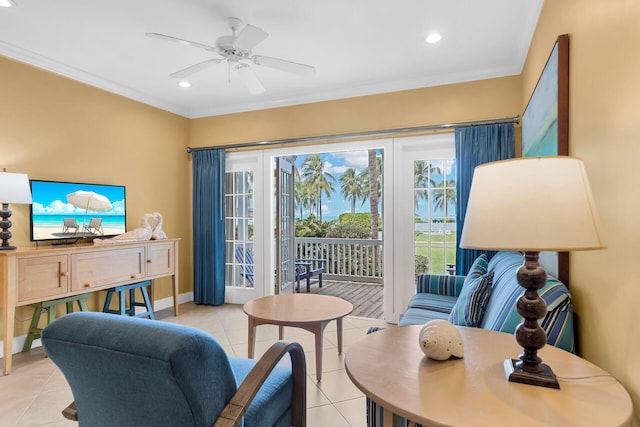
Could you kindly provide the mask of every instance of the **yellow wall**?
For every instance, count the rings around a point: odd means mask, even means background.
[[[189,160],[184,148],[188,145],[188,119],[141,104],[5,58],[0,57],[0,168],[4,167],[10,172],[26,173],[33,179],[54,180],[125,185],[127,193],[127,229],[139,228],[142,215],[151,212],[161,212],[164,217],[164,229],[170,237],[182,238],[180,249],[180,291],[185,292],[192,289],[190,262],[190,202],[188,165]],[[11,205],[13,226],[11,243],[22,247],[35,245],[29,241],[29,205]],[[21,307],[16,314],[16,334],[26,333],[32,309]],[[171,279],[157,279],[156,299],[170,296]]]
[[[640,182],[640,121],[639,117],[640,75],[640,52],[637,45],[640,40],[640,2],[632,0],[546,0],[523,72],[523,110],[557,36],[566,33],[570,36],[570,154],[584,159],[600,215],[608,250],[571,253],[571,288],[578,317],[579,342],[582,356],[605,369],[621,381],[633,398],[636,415],[640,413],[640,365],[638,361],[640,339],[634,313],[638,309],[633,302],[640,297],[640,286],[635,268],[640,247],[640,201],[638,186]],[[637,415],[634,424],[640,425]]]
[[[279,108],[203,118],[191,121],[191,147],[196,147],[324,135],[399,128],[464,121],[510,117],[520,115],[520,77],[508,77],[468,83],[420,89]]]

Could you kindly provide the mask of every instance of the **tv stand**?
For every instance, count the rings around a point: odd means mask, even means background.
[[[77,240],[66,240],[56,241],[51,244],[53,246],[72,245],[77,243],[79,239],[75,239]]]
[[[11,369],[16,307],[110,288],[157,278],[171,276],[174,308],[174,315],[178,316],[178,248],[179,238],[158,240],[97,245],[92,243],[57,246],[22,248],[10,251],[0,251],[0,301],[4,301],[2,313],[4,346],[3,351],[3,375],[9,374]],[[153,306],[153,280],[150,289],[150,298]]]

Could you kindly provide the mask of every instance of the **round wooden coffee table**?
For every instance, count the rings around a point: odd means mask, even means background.
[[[259,298],[248,302],[243,306],[243,310],[248,316],[249,321],[248,328],[248,357],[253,358],[255,343],[255,331],[257,326],[265,324],[279,325],[279,339],[283,339],[284,326],[299,327],[315,334],[316,364],[316,372],[317,380],[321,381],[322,366],[323,332],[329,322],[336,319],[337,325],[338,353],[342,353],[342,342],[343,318],[351,313],[353,309],[352,304],[340,298],[330,296],[311,294],[284,294]]]
[[[517,426],[537,427],[630,426],[634,408],[630,396],[620,383],[597,366],[573,354],[549,345],[540,350],[539,355],[554,371],[560,381],[560,390],[517,383],[507,381],[502,362],[523,352],[513,335],[476,328],[459,327],[464,343],[464,358],[437,361],[427,358],[419,347],[418,338],[422,325],[412,325],[391,328],[369,334],[350,346],[345,356],[345,365],[348,376],[361,391],[384,409],[382,416],[384,426],[396,426],[396,415],[426,426]],[[378,425],[370,419],[370,425]]]

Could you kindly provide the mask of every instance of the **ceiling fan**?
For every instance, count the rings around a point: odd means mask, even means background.
[[[276,58],[252,54],[252,49],[267,38],[269,34],[257,27],[247,24],[243,26],[243,22],[239,18],[230,17],[225,19],[233,34],[216,38],[215,46],[207,45],[157,33],[145,33],[146,36],[194,47],[217,53],[221,57],[206,60],[170,74],[173,78],[184,78],[203,70],[209,67],[226,61],[230,67],[234,67],[250,93],[257,94],[264,92],[264,87],[250,67],[250,63],[275,69],[303,76],[310,76],[315,74],[315,68],[312,66]]]

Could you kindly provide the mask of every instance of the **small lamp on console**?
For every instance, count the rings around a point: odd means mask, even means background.
[[[8,173],[5,168],[4,172],[0,172],[0,203],[2,203],[2,207],[0,210],[0,237],[3,241],[0,245],[0,250],[12,250],[17,248],[9,245],[9,240],[12,235],[9,230],[12,224],[9,219],[13,213],[9,209],[9,203],[20,204],[31,204],[32,200],[28,177],[26,174],[12,173]]]
[[[546,285],[546,273],[539,263],[539,251],[569,251],[599,249],[605,248],[599,226],[599,221],[588,180],[582,160],[574,157],[560,156],[556,157],[520,158],[480,165],[475,169],[461,238],[460,246],[464,248],[523,251],[525,255],[524,263],[517,272],[517,279],[524,292],[517,302],[517,311],[523,318],[515,333],[516,340],[524,349],[518,360],[507,359],[504,364],[509,381],[553,388],[560,388],[557,379],[550,367],[542,362],[536,352],[546,344],[547,336],[537,321],[546,315],[546,304],[537,291]]]

